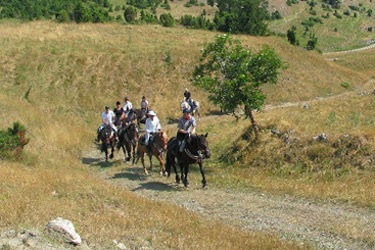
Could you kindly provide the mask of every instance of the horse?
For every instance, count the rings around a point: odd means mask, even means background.
[[[197,114],[199,118],[200,115],[200,113],[199,111],[200,105],[198,101],[191,99],[190,98],[190,102],[184,99],[180,102],[180,109],[182,110],[187,109],[191,112],[193,116],[196,114]]]
[[[138,126],[140,126],[141,122],[143,124],[145,124],[147,117],[147,110],[143,109],[134,109],[135,115],[137,119]]]
[[[109,156],[109,157],[111,160],[114,156],[114,150],[116,142],[115,136],[113,134],[113,130],[111,126],[110,125],[106,125],[99,133],[99,138],[102,143],[101,147],[101,151],[104,152],[105,152],[105,158],[107,163],[108,161],[108,156],[109,152],[108,151],[108,147],[111,147],[111,153]]]
[[[134,166],[135,160],[135,152],[139,138],[139,135],[137,126],[135,122],[133,121],[127,126],[129,127],[123,127],[119,132],[119,142],[117,146],[118,151],[121,147],[122,149],[125,157],[125,161],[130,161],[131,157],[133,159],[132,163]]]
[[[189,183],[188,181],[189,165],[194,163],[198,163],[202,177],[202,184],[204,189],[207,185],[203,164],[203,160],[210,157],[210,152],[207,139],[208,133],[204,134],[206,135],[200,134],[202,135],[193,134],[189,136],[185,139],[186,143],[185,149],[180,153],[179,148],[178,140],[174,137],[168,142],[166,159],[166,166],[167,176],[169,177],[171,173],[171,168],[172,166],[176,175],[176,183],[179,184],[181,179],[185,187],[188,187]],[[181,177],[178,174],[177,169],[177,165],[180,167]],[[176,163],[176,158],[177,160],[177,164]]]
[[[160,175],[166,175],[166,172],[164,162],[164,154],[166,151],[168,142],[168,138],[167,134],[163,131],[158,131],[160,132],[153,133],[153,135],[151,139],[150,137],[149,146],[151,150],[151,151],[148,152],[147,147],[148,146],[143,143],[145,139],[145,135],[141,136],[140,141],[137,148],[137,155],[136,164],[138,161],[140,157],[143,166],[143,170],[145,175],[148,175],[148,172],[145,166],[144,159],[144,155],[147,154],[149,158],[150,164],[150,170],[152,170],[153,166],[152,160],[152,156],[155,156],[158,160],[160,164]]]

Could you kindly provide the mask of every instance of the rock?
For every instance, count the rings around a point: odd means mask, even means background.
[[[81,237],[77,234],[71,221],[58,217],[57,219],[53,220],[48,223],[47,228],[50,231],[60,233],[70,242],[76,245],[80,245],[82,242]]]

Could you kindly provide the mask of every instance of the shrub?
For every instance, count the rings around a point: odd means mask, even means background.
[[[28,144],[29,140],[28,138],[27,140],[25,135],[26,131],[25,127],[18,122],[17,122],[15,123],[14,123],[12,128],[8,128],[8,130],[6,131],[0,131],[0,159],[5,159],[16,160],[21,158],[23,149],[26,144]]]
[[[166,27],[170,27],[174,26],[174,19],[170,13],[164,13],[162,14],[161,14],[159,19],[163,26]]]

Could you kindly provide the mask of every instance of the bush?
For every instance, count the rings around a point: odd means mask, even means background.
[[[25,127],[18,122],[17,122],[13,124],[13,128],[8,128],[8,130],[6,131],[1,131],[0,129],[0,159],[2,159],[17,160],[21,158],[23,149],[26,144],[28,144],[29,140],[28,138],[27,140],[25,135],[26,131]]]
[[[166,27],[173,27],[174,25],[174,19],[170,13],[164,13],[162,14],[161,14],[159,19],[163,26]]]

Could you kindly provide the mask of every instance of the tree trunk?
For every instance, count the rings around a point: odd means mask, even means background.
[[[245,108],[245,112],[248,117],[250,117],[251,122],[253,129],[255,133],[255,140],[258,140],[259,134],[259,128],[256,121],[255,120],[252,110],[249,108]]]

